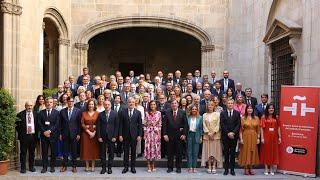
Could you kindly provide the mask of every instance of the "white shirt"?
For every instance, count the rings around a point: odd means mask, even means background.
[[[26,130],[27,134],[34,134],[35,132],[34,117],[32,112],[26,112],[26,125],[27,129]],[[28,119],[29,118],[31,119]]]
[[[196,117],[191,117],[190,126],[189,131],[194,132],[196,132]]]

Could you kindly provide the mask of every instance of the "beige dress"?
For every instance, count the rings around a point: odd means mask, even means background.
[[[221,168],[223,164],[222,157],[221,139],[220,122],[220,113],[218,112],[213,112],[211,113],[205,113],[203,116],[203,129],[204,133],[203,138],[203,146],[202,153],[201,166],[205,166],[209,158],[212,157],[217,161],[217,167]],[[210,140],[208,134],[210,133],[214,133],[214,140]]]

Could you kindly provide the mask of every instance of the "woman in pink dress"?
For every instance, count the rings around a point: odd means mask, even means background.
[[[155,160],[159,160],[161,157],[161,121],[162,123],[161,116],[161,112],[157,111],[157,105],[156,101],[151,101],[149,104],[148,112],[146,114],[145,118],[144,135],[145,145],[144,154],[148,164],[148,172],[156,171],[155,166]]]
[[[246,105],[243,100],[243,96],[239,94],[236,96],[236,103],[234,105],[234,110],[238,111],[240,113],[241,117],[243,117],[245,113]]]

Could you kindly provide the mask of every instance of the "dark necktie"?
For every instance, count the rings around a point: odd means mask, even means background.
[[[232,113],[233,112],[229,111],[229,117],[232,117]]]
[[[177,112],[175,111],[174,110],[173,117],[174,121],[176,121]]]
[[[106,120],[108,123],[109,117],[109,112],[106,111]]]
[[[133,117],[132,116],[132,110],[129,110],[129,118]]]
[[[49,117],[51,113],[50,110],[47,110],[47,117]]]

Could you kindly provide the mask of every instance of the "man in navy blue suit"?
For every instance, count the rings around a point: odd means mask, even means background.
[[[77,144],[80,139],[80,126],[81,110],[75,107],[74,106],[74,101],[73,97],[68,97],[67,99],[68,103],[68,107],[61,110],[60,112],[61,128],[61,132],[60,139],[63,143],[63,161],[62,166],[60,172],[65,172],[67,169],[68,155],[71,154],[72,164],[72,172],[75,173],[77,172],[76,168],[77,148]]]
[[[47,97],[45,103],[46,107],[47,108],[39,112],[38,119],[38,124],[40,132],[41,145],[42,151],[42,162],[43,168],[40,173],[45,173],[47,172],[47,168],[49,164],[48,161],[48,150],[50,145],[51,154],[50,161],[50,172],[55,172],[56,152],[56,144],[60,131],[59,133],[60,123],[60,116],[59,111],[53,109],[53,98],[51,97]]]
[[[101,112],[98,117],[97,124],[97,134],[98,140],[100,144],[100,154],[102,166],[102,170],[101,170],[100,174],[105,174],[106,170],[106,147],[108,147],[108,169],[107,173],[112,175],[112,167],[114,156],[114,151],[116,139],[118,135],[118,126],[119,122],[118,117],[118,113],[114,110],[111,109],[111,102],[107,100],[107,101],[104,102],[105,111]]]
[[[122,172],[123,174],[128,172],[129,162],[129,151],[131,148],[131,172],[135,174],[136,172],[135,168],[136,156],[136,149],[137,141],[141,141],[142,131],[142,121],[141,114],[139,110],[135,109],[135,100],[133,97],[129,97],[128,100],[127,104],[128,108],[127,109],[123,109],[119,114],[119,139],[122,143],[123,140],[124,150],[124,168]]]
[[[234,80],[230,79],[229,78],[229,72],[225,70],[223,73],[223,78],[219,80],[221,85],[221,90],[225,92],[226,92],[227,89],[230,88],[234,91],[233,92],[235,91],[235,85]]]
[[[260,119],[263,116],[267,105],[268,105],[268,94],[265,93],[261,95],[261,103],[255,106],[255,115],[259,117]]]
[[[206,114],[206,106],[208,102],[212,100],[212,95],[210,91],[209,90],[205,90],[207,91],[204,91],[204,97],[200,102],[200,109],[199,114],[202,116],[205,112]]]

